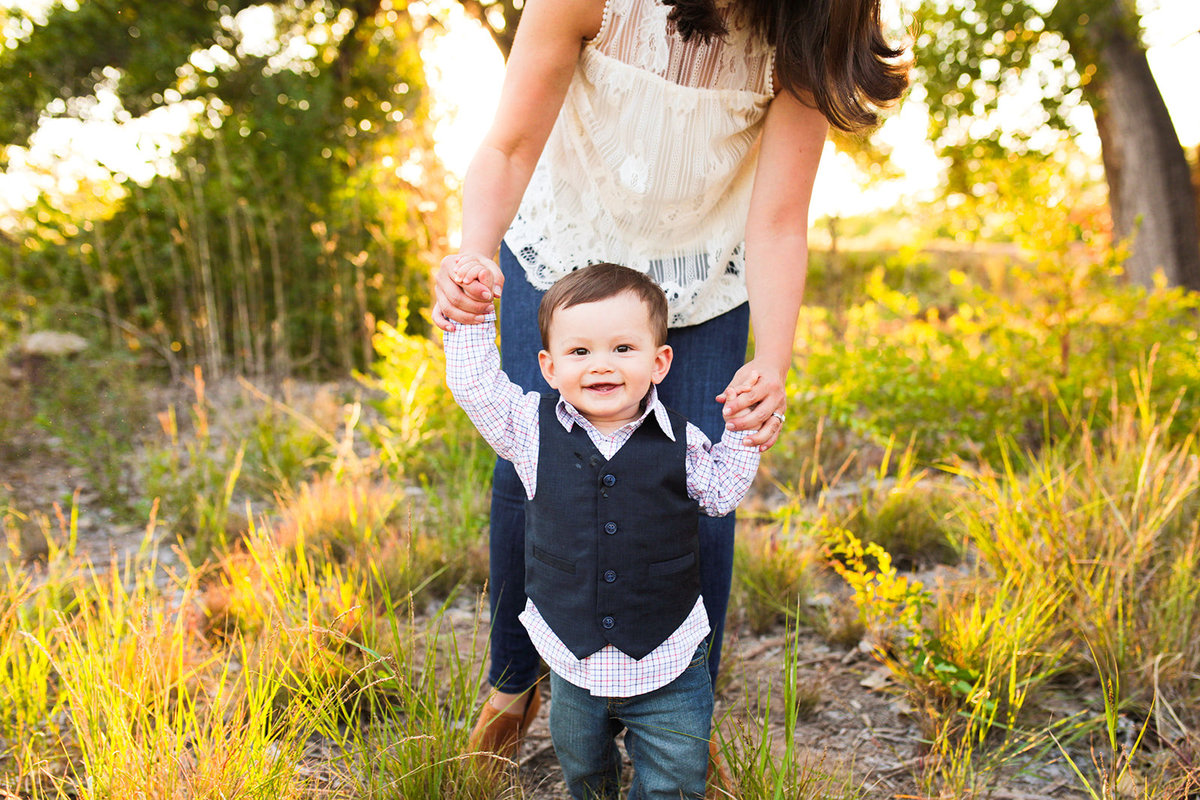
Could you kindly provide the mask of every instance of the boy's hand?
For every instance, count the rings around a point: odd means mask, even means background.
[[[450,270],[450,274],[453,280],[471,294],[477,296],[484,296],[481,290],[485,290],[492,296],[498,297],[501,293],[503,281],[500,269],[494,262],[481,256],[473,254],[469,254],[461,257]]]
[[[498,266],[491,260],[475,254],[455,254],[444,258],[435,277],[434,289],[436,300],[432,310],[432,317],[435,324],[444,331],[452,331],[457,323],[476,324],[483,321],[486,314],[494,310],[493,300],[501,294],[503,283],[503,276]]]

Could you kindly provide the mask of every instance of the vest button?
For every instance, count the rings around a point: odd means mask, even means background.
[[[601,621],[602,626],[606,629],[612,629],[615,625],[615,619],[611,616],[605,616]]]
[[[610,521],[604,524],[604,529],[605,533],[611,535],[615,534],[618,529],[617,523]]]
[[[610,569],[605,571],[603,575],[604,580],[608,583],[612,583],[616,581],[617,575],[615,571]]]
[[[606,486],[611,487],[615,485],[617,479],[615,475],[611,474],[605,474],[602,479],[602,483]]]

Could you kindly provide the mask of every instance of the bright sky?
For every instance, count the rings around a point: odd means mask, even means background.
[[[86,123],[59,118],[44,125],[29,150],[11,149],[9,173],[0,175],[0,218],[33,202],[38,187],[68,192],[84,181],[105,179],[110,169],[142,180],[164,167],[189,121],[184,109],[163,109],[143,119],[118,122],[119,105],[111,92],[101,91]],[[437,103],[437,151],[451,170],[461,175],[495,110],[504,64],[490,37],[454,3],[447,3],[449,31],[425,56]],[[922,105],[910,102],[879,133],[892,148],[892,161],[903,168],[907,176],[896,185],[864,189],[850,159],[827,146],[814,192],[813,219],[826,214],[843,214],[892,204],[901,196],[919,194],[936,186],[939,166],[925,140],[925,120]],[[1200,60],[1200,12],[1199,0],[1157,0],[1158,10],[1144,16],[1150,61],[1182,142],[1190,146],[1200,142],[1200,105],[1195,102],[1194,72]],[[0,0],[0,6],[46,6],[50,0]],[[254,28],[254,9],[247,9],[247,27]]]

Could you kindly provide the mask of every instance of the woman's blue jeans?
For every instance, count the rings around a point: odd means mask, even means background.
[[[498,458],[494,472],[490,529],[491,660],[488,681],[500,690],[517,694],[533,686],[539,675],[540,660],[518,616],[525,607],[524,574],[525,491],[510,462]],[[721,405],[714,400],[745,361],[749,320],[749,306],[745,304],[702,324],[669,330],[668,341],[674,351],[672,367],[658,389],[661,400],[700,428],[715,443],[724,429]],[[500,332],[502,365],[509,378],[526,391],[550,392],[540,372],[537,355],[541,347],[536,314],[543,293],[532,286],[506,244],[501,246],[500,263],[505,279],[500,308]],[[732,513],[724,517],[701,516],[699,529],[701,590],[712,630],[708,644],[710,677],[715,685],[732,576],[735,517]]]

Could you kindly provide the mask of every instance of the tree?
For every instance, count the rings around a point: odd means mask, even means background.
[[[416,30],[404,0],[194,0],[167,4],[156,0],[79,0],[77,9],[56,4],[42,20],[10,13],[6,29],[17,34],[0,54],[0,145],[22,146],[49,116],[84,116],[98,92],[116,92],[126,119],[169,107],[192,108],[191,134],[174,159],[174,170],[142,186],[115,174],[105,209],[83,213],[43,196],[30,212],[6,266],[0,253],[0,266],[41,300],[98,312],[118,339],[157,350],[176,368],[180,360],[200,362],[212,376],[228,370],[287,373],[301,365],[312,371],[343,371],[369,362],[375,319],[395,319],[397,294],[412,296],[418,305],[428,298],[428,267],[445,231],[446,178],[432,155],[431,124]],[[252,24],[271,32],[250,36]]]
[[[517,26],[525,0],[458,0],[462,7],[489,32],[505,59],[510,53]]]
[[[1021,153],[1054,146],[1045,131],[1077,132],[1071,115],[1083,106],[1091,109],[1099,135],[1115,235],[1132,243],[1125,270],[1135,282],[1151,286],[1155,271],[1161,269],[1169,283],[1200,291],[1200,234],[1187,160],[1147,61],[1135,0],[1058,0],[1049,4],[1032,0],[922,0],[921,31],[916,42],[917,67],[930,109],[934,142],[951,157],[960,173],[970,173],[972,160],[983,161],[1001,151]],[[1039,113],[1023,132],[1000,126],[1000,110],[1025,92],[1040,98]]]

